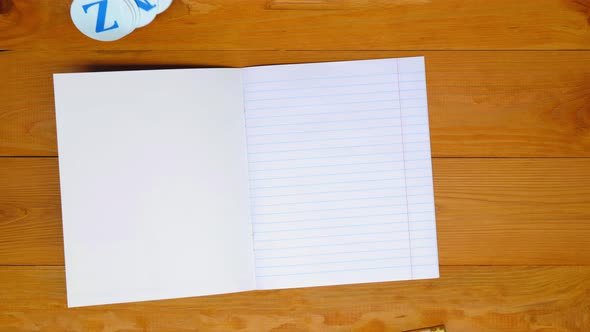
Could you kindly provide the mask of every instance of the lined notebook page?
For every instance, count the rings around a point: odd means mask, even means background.
[[[243,73],[251,205],[257,289],[297,287],[438,277],[438,264],[425,77],[423,57],[412,58],[354,61],[246,68]]]

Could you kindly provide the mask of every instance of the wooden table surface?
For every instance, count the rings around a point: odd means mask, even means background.
[[[445,323],[449,331],[590,331],[590,0],[243,0],[178,0],[151,24],[118,41],[104,44],[86,38],[71,25],[68,0],[0,0],[0,50],[0,75],[0,331],[398,331]],[[242,67],[254,65],[377,58],[424,55],[426,60],[441,279],[252,292],[160,301],[66,309],[66,299],[52,73],[103,70],[214,66]]]

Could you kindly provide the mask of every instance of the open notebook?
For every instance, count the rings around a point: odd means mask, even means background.
[[[192,296],[253,290],[415,279],[439,277],[424,63],[422,57],[236,68],[60,74],[54,76],[57,119],[68,306],[78,306]]]

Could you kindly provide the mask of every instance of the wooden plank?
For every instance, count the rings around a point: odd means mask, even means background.
[[[0,71],[3,75],[4,86],[0,91],[3,106],[0,110],[0,155],[7,156],[35,155],[57,155],[52,80],[52,73],[63,72],[191,67],[200,66],[226,66],[239,67],[265,64],[359,59],[419,55],[426,55],[432,149],[435,157],[462,156],[480,157],[501,156],[590,156],[590,52],[486,52],[399,52],[377,51],[373,52],[275,51],[259,52],[172,51],[160,52],[0,52]]]
[[[466,158],[433,159],[434,178],[440,261],[441,265],[533,265],[590,264],[590,248],[587,243],[590,236],[590,158],[499,159],[493,158],[474,159]],[[0,265],[63,265],[63,248],[60,216],[57,159],[17,158],[0,158],[0,188],[5,188],[0,195]]]
[[[69,11],[71,0],[38,1],[30,0],[6,0],[0,20],[0,49],[24,50],[61,49],[141,50],[148,48],[152,50],[347,50],[412,50],[435,49],[440,50],[479,49],[590,49],[588,24],[589,4],[588,0],[497,0],[493,1],[479,0],[466,1],[458,0],[439,1],[415,0],[372,1],[366,0],[337,0],[322,6],[325,1],[229,0],[178,0],[151,24],[116,42],[102,43],[91,40],[78,32],[71,22]]]
[[[0,207],[0,265],[7,264],[63,264],[63,244],[61,224],[61,213],[59,187],[59,178],[56,158],[24,159],[0,158]]]
[[[252,292],[149,302],[66,309],[64,270],[60,267],[0,267],[0,324],[6,332],[43,331],[247,331],[399,331],[444,323],[450,332],[488,332],[553,331],[586,332],[590,329],[590,266],[556,267],[442,267],[440,279],[403,282],[394,282]]]
[[[481,159],[460,158],[456,159],[434,159],[433,164],[440,260],[442,264],[539,264],[590,264],[590,248],[587,244],[590,237],[590,159]]]

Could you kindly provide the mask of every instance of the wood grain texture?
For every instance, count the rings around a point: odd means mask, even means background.
[[[0,265],[39,264],[44,265],[63,264],[63,240],[61,224],[61,213],[59,187],[59,177],[56,158],[26,159],[16,159],[0,158]]]
[[[587,0],[473,0],[469,1],[457,0],[438,1],[426,0],[364,0],[332,1],[328,7],[310,5],[310,1],[237,0],[176,0],[168,11],[159,16],[152,24],[136,31],[122,40],[111,43],[100,43],[89,39],[76,30],[69,16],[70,0],[37,1],[33,0],[3,0],[14,3],[0,15],[0,49],[37,49],[168,50],[412,50],[437,49],[448,50],[469,49],[590,49],[589,4]]]
[[[459,158],[433,160],[434,183],[440,258],[443,264],[463,264],[484,265],[505,264],[540,265],[583,264],[590,265],[590,249],[588,245],[590,237],[590,159],[554,159],[508,159],[496,158],[486,159]]]
[[[479,157],[531,156],[536,157],[563,156],[590,156],[590,51],[563,52],[536,51],[528,52],[510,51],[452,52],[409,52],[375,51],[371,52],[279,51],[230,51],[226,52],[204,51],[178,51],[150,52],[0,52],[0,69],[4,84],[0,92],[0,156],[37,155],[53,156],[57,155],[52,74],[58,72],[98,71],[111,70],[225,66],[238,67],[267,64],[361,59],[402,56],[425,55],[427,70],[427,80],[432,147],[434,157],[462,156]]]
[[[590,327],[590,267],[571,266],[567,267],[442,267],[440,279],[266,291],[262,291],[149,302],[66,309],[64,272],[62,267],[0,267],[0,284],[9,284],[14,287],[0,288],[0,324],[5,332],[46,331],[124,331],[128,332],[151,331],[253,331],[326,331],[330,332],[351,331],[399,331],[444,323],[450,332],[529,332],[587,332]]]
[[[587,243],[590,238],[590,158],[502,159],[444,158],[434,159],[433,164],[440,262],[443,265],[531,265],[590,264],[590,248]],[[4,188],[0,195],[0,265],[63,265],[63,254],[57,160],[52,158],[0,158],[0,188]]]

